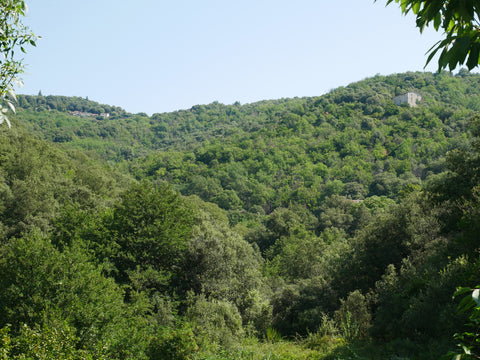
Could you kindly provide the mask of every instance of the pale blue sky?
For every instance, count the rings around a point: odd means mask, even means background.
[[[396,3],[385,7],[385,0],[359,0],[244,0],[240,1],[190,0],[138,0],[134,1],[112,0],[50,0],[26,1],[30,9],[25,22],[41,38],[36,48],[30,48],[24,58],[26,73],[22,76],[26,85],[17,92],[35,95],[41,90],[44,95],[73,95],[124,108],[130,112],[166,112],[216,101],[227,104],[235,102],[248,103],[266,99],[322,95],[332,89],[379,74],[385,75],[409,71],[423,71],[427,51],[441,36],[428,30],[422,36],[416,28],[414,16],[402,16]],[[433,61],[426,71],[435,71],[437,62]]]

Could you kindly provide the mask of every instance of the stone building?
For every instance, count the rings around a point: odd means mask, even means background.
[[[421,101],[423,97],[419,94],[415,92],[408,92],[401,95],[397,96],[393,98],[393,102],[397,105],[400,105],[404,103],[408,103],[409,105],[413,107],[417,106],[417,103]]]

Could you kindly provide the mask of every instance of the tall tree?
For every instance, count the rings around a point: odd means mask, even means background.
[[[145,181],[133,186],[122,195],[121,202],[115,206],[111,227],[112,236],[118,246],[118,252],[112,256],[119,273],[117,279],[121,283],[133,283],[142,289],[162,289],[170,280],[171,276],[176,273],[187,251],[189,239],[194,221],[192,212],[183,198],[166,183],[162,183],[158,185]]]

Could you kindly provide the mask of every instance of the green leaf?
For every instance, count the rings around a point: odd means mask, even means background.
[[[480,47],[480,43],[476,42],[477,43],[472,44],[467,62],[466,63],[467,66],[469,70],[473,69],[475,67],[479,64]]]
[[[427,53],[431,53],[430,54],[427,59],[425,67],[426,67],[431,60],[442,46],[442,42],[440,41],[439,41],[431,47],[427,52]]]
[[[464,63],[466,57],[468,53],[468,50],[470,46],[470,38],[467,34],[466,36],[459,37],[455,40],[451,49],[450,50],[451,55],[450,56],[449,65],[451,69],[455,67],[457,63]]]
[[[454,20],[450,20],[446,29],[447,32],[449,32],[453,30],[456,26],[456,24]]]
[[[420,9],[420,3],[418,2],[414,3],[412,6],[412,10],[414,14],[418,14],[418,13]]]
[[[442,18],[440,13],[437,13],[434,17],[433,22],[434,20],[434,28],[437,32],[438,31],[440,24],[441,26]]]
[[[468,296],[463,297],[458,306],[457,309],[459,313],[463,313],[475,306],[475,302],[473,300],[471,295],[466,295]]]
[[[453,295],[453,297],[458,297],[456,296],[462,295],[468,292],[472,291],[472,288],[466,287],[458,287]]]

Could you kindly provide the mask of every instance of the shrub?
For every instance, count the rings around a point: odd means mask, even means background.
[[[220,348],[231,348],[242,340],[244,336],[244,331],[242,325],[242,320],[239,312],[236,306],[227,301],[221,300],[211,300],[207,299],[203,296],[199,296],[191,307],[187,311],[187,318],[193,325],[194,332],[198,339],[202,350],[211,351],[216,351]]]
[[[367,307],[367,302],[365,298],[359,290],[355,290],[349,294],[346,300],[341,300],[341,306],[335,313],[335,315],[338,325],[342,332],[344,337],[348,340],[365,337],[367,335],[370,325],[371,315]]]
[[[164,328],[159,331],[158,335],[153,337],[147,347],[146,354],[150,360],[186,360],[191,359],[193,354],[197,352],[199,349],[191,327],[187,324],[184,324],[177,328]]]

